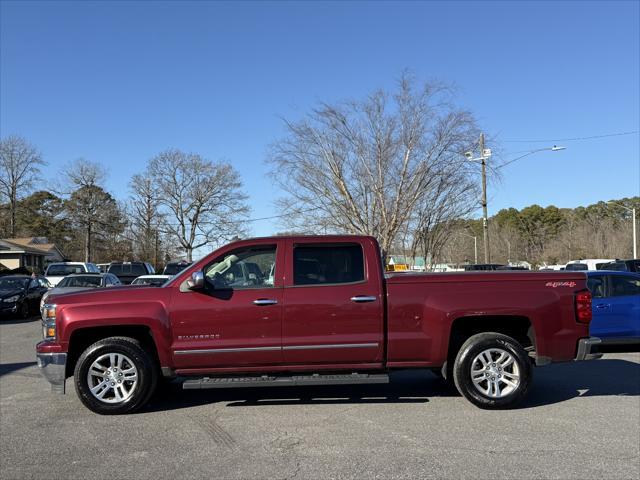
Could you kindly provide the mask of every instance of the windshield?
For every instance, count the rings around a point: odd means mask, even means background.
[[[9,290],[26,288],[26,287],[30,279],[26,278],[7,277],[3,278],[0,278],[0,289]]]
[[[84,265],[55,264],[53,264],[48,267],[46,275],[49,276],[65,276],[70,274],[79,273],[85,273]]]
[[[145,268],[143,264],[139,263],[134,264],[128,263],[122,264],[113,264],[109,267],[108,272],[113,274],[117,276],[139,276],[144,275],[148,273]]]
[[[190,265],[190,263],[171,263],[166,265],[164,269],[163,274],[168,275],[175,275],[186,268],[186,267]]]
[[[73,288],[78,287],[95,288],[101,286],[101,277],[95,275],[91,276],[85,276],[66,277],[56,286],[59,288]]]
[[[565,268],[566,271],[584,271],[588,270],[588,266],[586,264],[578,263],[574,263],[572,264],[567,264]]]
[[[164,278],[136,278],[132,283],[132,285],[147,285],[160,286],[164,284],[168,279]]]

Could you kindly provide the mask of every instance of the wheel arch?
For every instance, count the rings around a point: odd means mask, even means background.
[[[129,337],[139,341],[143,348],[149,352],[159,368],[161,364],[159,357],[157,344],[150,327],[142,324],[131,324],[133,325],[100,326],[80,328],[73,331],[70,337],[68,346],[66,368],[66,377],[72,376],[78,359],[89,346],[103,339],[111,337]]]
[[[450,328],[447,349],[447,362],[451,363],[462,345],[468,338],[475,334],[487,332],[494,332],[503,334],[513,338],[524,347],[530,356],[534,357],[536,350],[536,339],[534,326],[529,317],[520,315],[467,315],[456,318],[452,323]]]

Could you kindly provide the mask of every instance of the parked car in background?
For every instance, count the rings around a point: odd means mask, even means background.
[[[162,275],[176,275],[187,267],[192,263],[185,260],[176,261],[167,263],[163,270]]]
[[[622,260],[617,259],[615,261],[602,265],[600,269],[604,270],[617,271],[640,272],[640,259],[636,259]]]
[[[154,274],[155,272],[154,268],[149,264],[145,262],[135,262],[112,262],[109,267],[108,272],[117,276],[122,284],[130,284],[135,279],[140,276]]]
[[[615,344],[640,345],[640,274],[635,273],[608,271],[587,271],[588,287],[592,294],[593,319],[590,325],[590,334],[602,339],[603,344]]]
[[[602,266],[615,260],[613,259],[583,259],[579,260],[574,260],[567,263],[564,270],[573,271],[577,271],[598,270],[602,268]]]
[[[544,265],[540,266],[539,270],[542,271],[560,271],[565,270],[566,264],[552,264],[548,265]]]
[[[62,262],[58,263],[53,263],[48,266],[44,275],[52,286],[56,286],[67,275],[79,273],[99,273],[100,271],[97,265],[92,263],[76,262]]]
[[[145,275],[138,277],[131,282],[131,285],[142,285],[159,286],[163,285],[166,281],[172,277],[172,275]]]
[[[72,274],[62,279],[55,287],[44,294],[40,302],[40,309],[49,297],[61,294],[75,292],[97,288],[101,288],[121,285],[121,283],[115,275],[107,273],[89,273],[85,274]]]
[[[9,275],[0,277],[0,313],[11,316],[23,318],[27,318],[32,314],[37,313],[41,297],[46,293],[51,286],[45,277],[40,275],[34,277],[25,275]]]
[[[110,263],[98,263],[97,265],[100,271],[100,272],[105,273],[107,272],[110,265]]]
[[[469,264],[463,266],[465,272],[466,271],[494,271],[501,267],[505,267],[505,265],[501,264]]]

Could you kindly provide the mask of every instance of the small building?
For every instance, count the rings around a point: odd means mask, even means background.
[[[14,269],[24,267],[39,271],[43,271],[49,263],[57,262],[66,260],[63,254],[55,244],[51,243],[44,237],[22,237],[14,238],[0,239],[0,264],[10,269]]]

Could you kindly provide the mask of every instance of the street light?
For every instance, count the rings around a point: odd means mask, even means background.
[[[484,134],[480,134],[479,149],[481,153],[479,157],[474,158],[472,150],[465,152],[464,155],[468,161],[475,162],[480,161],[482,168],[482,194],[483,222],[483,229],[484,251],[485,263],[490,263],[490,259],[488,223],[487,195],[486,178],[486,161],[492,154],[491,149],[485,147]],[[539,152],[546,151],[558,151],[565,150],[566,147],[554,145],[551,147],[540,148],[528,152],[501,165],[495,168],[501,168],[529,155]]]
[[[632,225],[633,257],[634,259],[638,258],[637,253],[636,229],[636,209],[628,207],[619,203],[615,201],[609,201],[605,203],[616,205],[629,211],[632,213]]]
[[[477,241],[477,236],[473,236],[462,232],[457,232],[461,235],[474,239],[474,263],[477,264],[478,264],[478,260]]]

